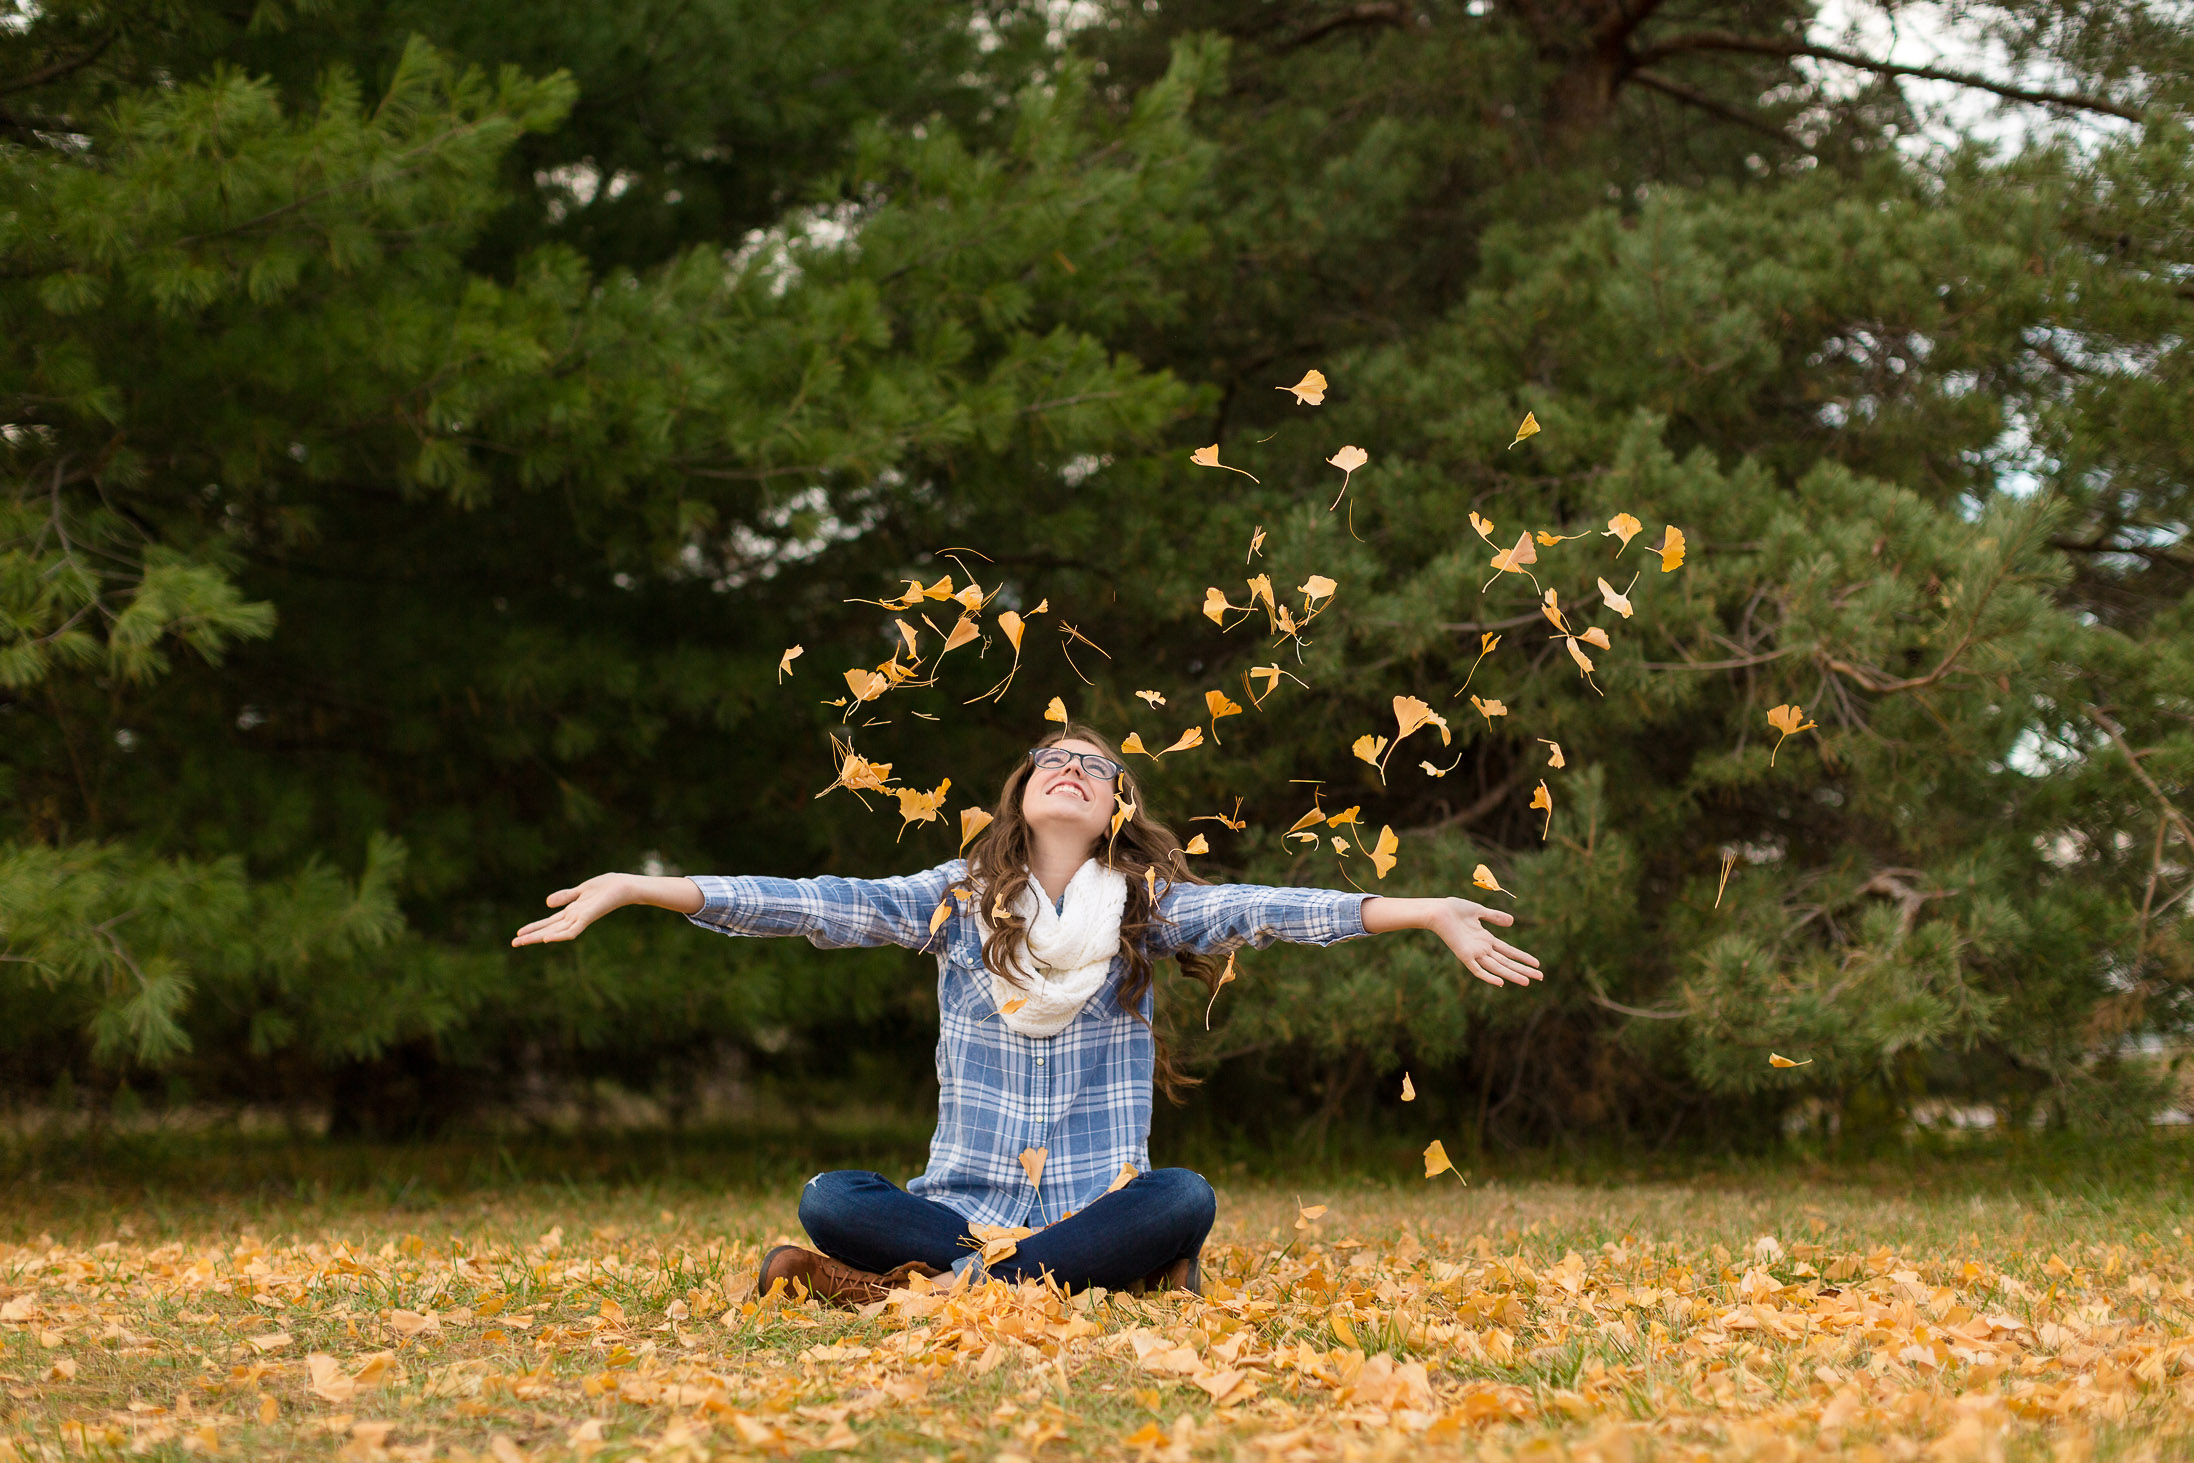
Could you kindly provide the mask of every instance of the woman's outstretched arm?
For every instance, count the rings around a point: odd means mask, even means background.
[[[1153,943],[1152,955],[1161,957],[1178,949],[1217,954],[1247,945],[1262,949],[1277,940],[1325,945],[1360,936],[1409,929],[1426,929],[1438,934],[1472,975],[1493,985],[1525,984],[1544,977],[1536,958],[1487,931],[1485,924],[1513,924],[1513,915],[1461,898],[1400,898],[1321,889],[1239,884],[1174,885],[1162,903],[1172,925],[1162,925]]]
[[[648,904],[681,912],[697,925],[724,934],[754,936],[802,935],[821,949],[897,944],[918,950],[934,943],[930,922],[944,900],[951,876],[963,866],[955,860],[917,874],[880,879],[853,879],[833,876],[799,879],[759,876],[648,877],[624,874],[603,874],[547,897],[557,913],[524,926],[513,940],[514,945],[570,940],[602,916],[628,904]]]

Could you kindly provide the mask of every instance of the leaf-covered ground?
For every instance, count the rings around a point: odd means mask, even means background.
[[[933,1460],[1443,1457],[2072,1459],[2194,1456],[2194,1235],[2181,1181],[2100,1196],[2028,1182],[1933,1189],[1819,1175],[1585,1187],[1558,1183],[1338,1183],[1300,1193],[1224,1181],[1203,1298],[1064,1297],[1036,1288],[898,1294],[870,1314],[754,1302],[750,1278],[761,1247],[793,1232],[794,1187],[731,1195],[530,1189],[396,1210],[381,1202],[210,1201],[178,1216],[119,1204],[61,1212],[20,1188],[0,1212],[0,1459],[128,1455],[375,1459],[783,1456],[813,1451]]]

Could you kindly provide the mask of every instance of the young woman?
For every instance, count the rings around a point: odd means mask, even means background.
[[[1224,953],[1281,939],[1321,946],[1367,934],[1419,928],[1436,932],[1473,976],[1496,986],[1541,979],[1537,959],[1486,930],[1513,917],[1462,898],[1409,899],[1319,889],[1211,884],[1190,871],[1175,834],[1143,813],[1143,798],[1118,753],[1093,729],[1071,724],[1046,736],[1007,778],[991,821],[961,858],[919,874],[882,879],[599,875],[547,897],[556,913],[521,928],[512,945],[572,940],[599,917],[630,903],[675,909],[703,928],[734,935],[804,935],[820,949],[895,944],[938,955],[940,1117],[925,1172],[902,1189],[877,1172],[822,1172],[804,1186],[799,1218],[820,1252],[780,1245],[763,1258],[758,1287],[798,1279],[814,1294],[849,1305],[875,1300],[912,1273],[1032,1278],[1048,1273],[1065,1287],[1200,1289],[1199,1253],[1216,1214],[1212,1187],[1189,1169],[1150,1169],[1147,1148],[1154,1081],[1176,1100],[1185,1084],[1151,1028],[1153,962],[1170,957],[1216,991]],[[1033,1227],[1011,1254],[985,1266],[970,1224]],[[1136,810],[1112,833],[1116,794]]]

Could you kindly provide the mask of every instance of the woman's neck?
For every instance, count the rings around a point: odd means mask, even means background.
[[[1075,874],[1094,854],[1095,846],[1082,844],[1077,840],[1049,843],[1039,835],[1032,844],[1029,871],[1053,901],[1059,900]]]

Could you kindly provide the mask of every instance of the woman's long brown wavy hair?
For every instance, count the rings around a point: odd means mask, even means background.
[[[1100,840],[1092,854],[1101,864],[1127,876],[1127,900],[1121,923],[1121,951],[1128,964],[1117,995],[1121,1006],[1141,1020],[1140,1001],[1153,984],[1153,963],[1140,938],[1163,922],[1151,893],[1153,881],[1161,901],[1169,885],[1209,883],[1190,870],[1180,840],[1169,828],[1148,816],[1141,791],[1131,771],[1123,771],[1113,788],[1136,809],[1113,836]],[[975,905],[993,925],[983,948],[985,966],[1018,987],[1015,971],[1027,949],[1027,923],[1011,911],[1030,882],[1031,832],[1022,811],[1022,798],[1035,764],[1026,756],[1006,779],[991,820],[968,851],[968,869]],[[1177,1069],[1165,1042],[1153,1026],[1156,1085],[1176,1104],[1182,1103],[1187,1088],[1200,1082]],[[1201,982],[1215,995],[1225,965],[1212,956],[1183,951],[1175,956],[1182,974]],[[1125,758],[1104,735],[1085,725],[1071,721],[1040,739],[1038,747],[1074,738],[1095,745],[1117,764]]]

